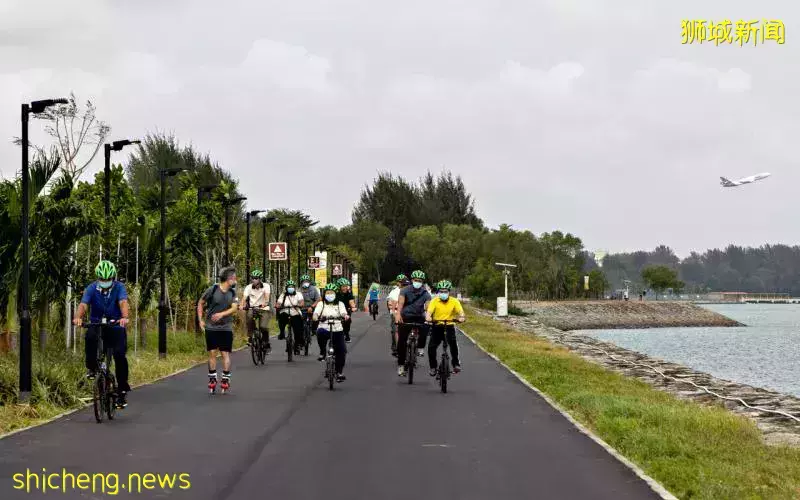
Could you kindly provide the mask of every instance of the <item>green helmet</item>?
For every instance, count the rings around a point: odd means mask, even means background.
[[[290,279],[286,281],[285,284],[286,287],[295,286],[295,282],[292,280]]]
[[[251,273],[251,277],[254,278],[260,279],[263,277],[263,273],[258,269],[254,269]]]
[[[448,280],[440,280],[436,285],[436,290],[446,289],[448,290],[452,288],[452,283]]]
[[[427,277],[426,276],[424,272],[420,270],[416,270],[411,273],[411,278],[414,279],[419,279],[423,280]]]
[[[324,291],[331,291],[338,292],[338,287],[336,283],[331,282],[331,283],[326,284],[324,288]]]
[[[97,277],[101,280],[111,280],[116,276],[117,272],[115,266],[112,262],[105,260],[101,260],[98,264],[95,269],[95,273]]]
[[[343,277],[337,280],[337,284],[341,287],[342,286],[350,286],[350,283],[348,279]]]
[[[300,277],[300,281],[311,281],[311,279],[310,275],[306,274],[305,274],[301,276]]]
[[[402,274],[397,275],[395,282],[396,281],[401,282],[407,279],[406,275],[401,273]]]

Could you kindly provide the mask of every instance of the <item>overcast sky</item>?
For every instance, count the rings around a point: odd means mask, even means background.
[[[303,208],[323,224],[346,225],[362,186],[384,169],[412,178],[446,168],[461,175],[476,199],[479,214],[490,228],[505,222],[538,233],[559,229],[579,235],[587,248],[625,251],[669,244],[680,254],[728,244],[800,243],[796,201],[800,190],[800,89],[800,4],[790,1],[688,0],[318,0],[268,1],[144,0],[117,2],[102,0],[0,0],[0,173],[7,177],[19,169],[19,151],[10,141],[19,134],[19,103],[74,93],[97,102],[99,116],[112,126],[111,139],[135,137],[161,129],[207,153],[239,178],[250,208]],[[780,19],[786,24],[786,44],[743,47],[681,44],[681,19]],[[774,176],[751,186],[723,190],[718,177],[737,178],[766,170]],[[32,122],[31,137],[42,142],[41,123]],[[90,172],[103,167],[99,154]]]

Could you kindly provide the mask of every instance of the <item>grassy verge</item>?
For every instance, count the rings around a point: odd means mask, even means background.
[[[50,344],[44,353],[34,351],[33,362],[34,379],[30,404],[18,404],[17,397],[19,367],[17,353],[0,354],[0,435],[21,428],[40,423],[69,410],[81,407],[84,399],[90,397],[90,389],[86,382],[83,354],[83,343],[79,344],[75,353],[66,350],[62,339],[53,336]],[[130,384],[134,387],[174,373],[207,360],[204,337],[196,337],[194,333],[178,332],[173,334],[170,330],[168,334],[168,354],[165,360],[158,359],[157,344],[157,333],[148,331],[146,348],[139,348],[134,355],[132,335],[129,335],[128,355],[130,375]],[[243,335],[235,334],[234,348],[241,347],[246,339]]]
[[[680,498],[728,499],[773,498],[800,498],[800,450],[786,447],[774,447],[763,444],[759,431],[751,421],[720,408],[712,408],[681,400],[637,380],[619,375],[541,339],[514,330],[488,317],[471,312],[465,330],[485,349],[491,352],[560,405],[579,421]]]

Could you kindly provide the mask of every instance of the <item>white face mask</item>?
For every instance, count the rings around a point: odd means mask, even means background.
[[[326,301],[331,302],[332,302],[335,300],[336,296],[335,294],[326,294],[325,297]]]
[[[111,287],[113,283],[113,281],[111,280],[109,281],[99,281],[99,286],[104,289],[107,289]]]

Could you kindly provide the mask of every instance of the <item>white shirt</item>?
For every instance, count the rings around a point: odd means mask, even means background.
[[[318,303],[313,313],[312,318],[316,322],[320,317],[324,317],[334,319],[332,327],[332,331],[339,332],[343,330],[341,321],[346,314],[347,316],[347,310],[344,304],[340,301],[336,303]],[[327,330],[332,326],[325,322],[320,322],[318,327]]]
[[[401,289],[399,286],[395,286],[390,292],[388,295],[387,301],[389,302],[393,301],[396,303],[399,299]]]
[[[277,302],[281,308],[280,313],[285,315],[287,312],[291,316],[296,316],[301,314],[301,307],[303,303],[303,297],[301,293],[297,292],[293,295],[283,293],[279,296]]]
[[[258,289],[253,287],[252,284],[248,284],[245,288],[243,294],[243,303],[247,303],[249,298],[250,307],[269,309],[269,301],[271,293],[270,283],[262,283],[262,286]]]

